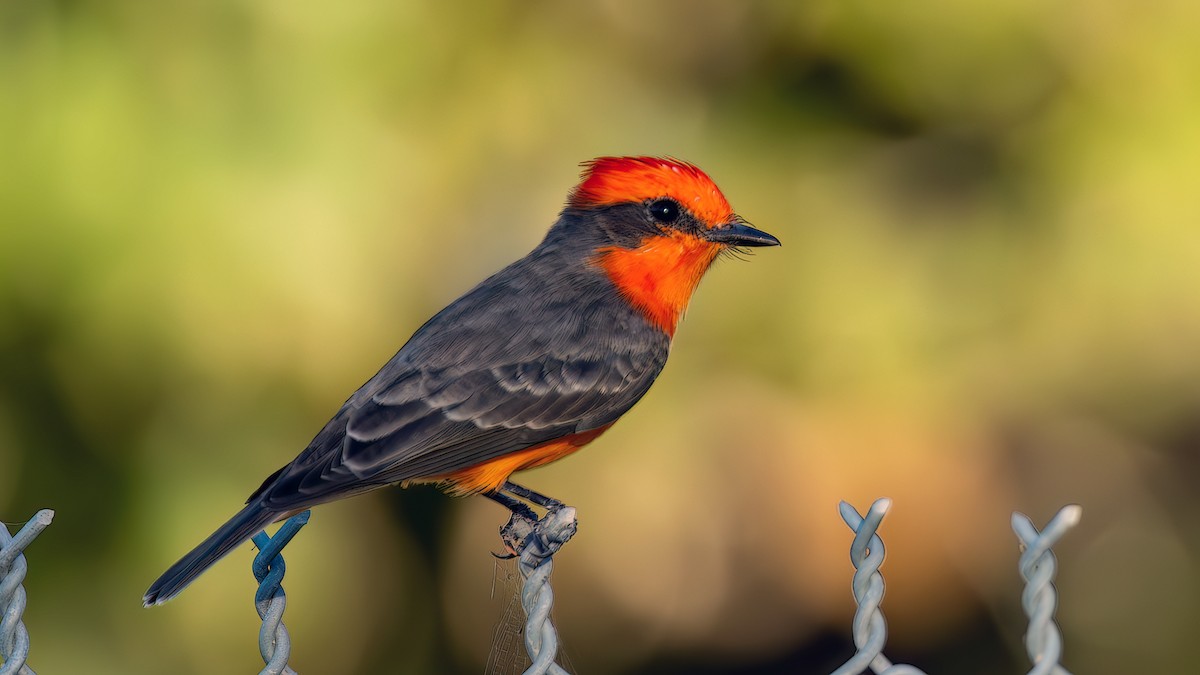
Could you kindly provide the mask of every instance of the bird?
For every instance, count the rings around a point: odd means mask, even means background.
[[[510,481],[510,474],[561,459],[596,439],[642,398],[664,367],[679,322],[701,278],[720,254],[781,243],[736,214],[711,178],[694,164],[666,156],[605,157],[583,163],[581,177],[545,238],[529,254],[492,275],[429,319],[374,376],[355,391],[296,458],[266,478],[237,514],[160,576],[142,597],[147,607],[171,600],[213,564],[269,524],[314,506],[387,486],[432,483],[454,496],[482,494],[520,514],[532,513],[521,500],[550,509],[563,504]]]

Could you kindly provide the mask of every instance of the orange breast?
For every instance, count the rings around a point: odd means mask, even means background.
[[[681,232],[674,232],[668,235],[647,237],[637,248],[627,249],[616,247],[601,249],[596,261],[627,301],[639,310],[650,322],[669,336],[673,336],[679,320],[701,278],[719,253],[719,246]]]
[[[419,480],[419,482],[435,482],[441,484],[446,491],[455,496],[460,496],[498,490],[512,473],[546,464],[571,454],[597,437],[611,426],[610,424],[590,431],[568,436],[512,453],[460,470]]]

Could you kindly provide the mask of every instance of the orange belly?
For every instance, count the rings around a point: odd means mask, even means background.
[[[458,496],[494,491],[500,488],[512,473],[546,464],[567,456],[593,440],[609,428],[611,424],[593,430],[565,437],[498,457],[476,465],[448,473],[413,482],[437,482],[449,493]]]

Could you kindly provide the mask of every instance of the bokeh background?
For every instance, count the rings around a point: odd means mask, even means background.
[[[885,526],[891,657],[943,673],[1024,673],[1016,543],[1007,523],[1014,509],[1042,524],[1064,503],[1083,504],[1085,520],[1058,548],[1067,666],[1084,673],[1185,672],[1200,619],[1200,359],[1200,79],[1200,5],[1189,0],[636,2],[174,2],[9,0],[0,4],[0,517],[13,529],[40,507],[55,508],[56,522],[27,552],[31,662],[41,673],[232,673],[258,670],[250,546],[240,549],[167,607],[140,608],[147,583],[232,513],[263,477],[294,456],[339,405],[433,312],[538,242],[578,177],[578,162],[602,154],[667,154],[708,169],[741,214],[785,243],[742,262],[723,260],[703,284],[679,333],[670,365],[645,402],[588,451],[524,476],[524,482],[579,507],[581,531],[556,561],[557,616],[569,658],[580,673],[826,673],[851,654],[849,534],[837,517],[837,501],[896,500]],[[483,499],[452,500],[429,488],[387,491],[320,508],[287,553],[293,664],[302,673],[482,673],[501,617],[513,609],[511,570],[493,562],[504,511]]]

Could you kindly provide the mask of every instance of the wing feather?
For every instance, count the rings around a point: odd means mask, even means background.
[[[520,266],[538,264],[530,256],[492,278],[433,318],[370,380],[353,395],[304,452],[252,495],[279,512],[304,507],[393,483],[446,474],[555,439],[599,428],[615,421],[642,397],[665,365],[670,337],[651,327],[640,314],[612,294],[607,281],[593,274],[570,278]],[[569,282],[569,293],[551,286]]]

